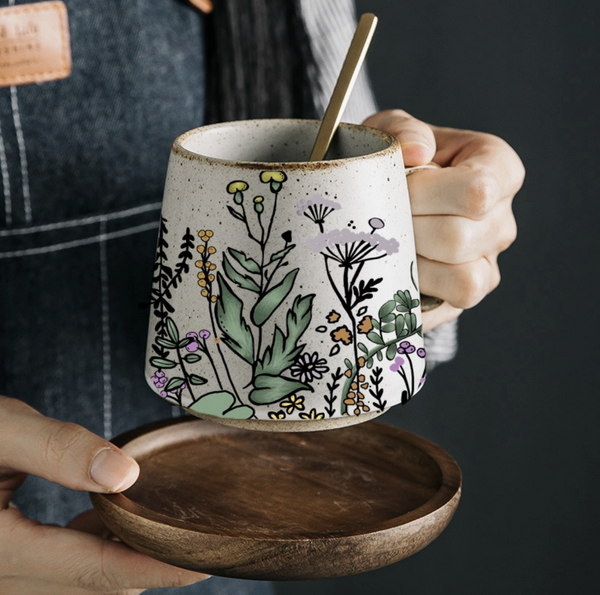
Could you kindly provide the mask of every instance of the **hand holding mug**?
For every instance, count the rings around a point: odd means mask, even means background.
[[[401,110],[386,110],[371,116],[363,124],[387,131],[399,138],[406,166],[418,166],[433,161],[443,168],[423,171],[408,178],[421,292],[444,299],[444,303],[433,311],[423,313],[424,332],[458,317],[463,310],[475,306],[500,283],[500,274],[497,260],[499,254],[510,246],[516,237],[516,224],[512,211],[512,200],[523,183],[525,170],[516,152],[503,140],[490,134],[432,126],[418,120]]]

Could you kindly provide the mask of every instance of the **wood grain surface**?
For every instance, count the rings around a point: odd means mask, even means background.
[[[253,579],[294,580],[342,576],[368,571],[400,560],[425,547],[447,526],[459,501],[461,477],[458,466],[444,450],[413,434],[376,422],[335,430],[312,433],[268,433],[236,429],[200,420],[186,419],[146,428],[125,435],[115,441],[140,463],[141,473],[137,484],[122,494],[92,494],[92,502],[109,528],[129,546],[166,562],[216,575]]]

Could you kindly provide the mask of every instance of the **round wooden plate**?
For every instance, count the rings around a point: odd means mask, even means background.
[[[370,422],[341,429],[311,433],[278,433],[243,430],[188,418],[141,428],[120,437],[114,441],[139,462],[142,474],[134,486],[121,494],[92,494],[92,502],[111,532],[133,548],[165,562],[214,575],[261,580],[293,580],[338,577],[368,571],[399,561],[428,545],[448,525],[460,498],[461,473],[457,464],[444,450],[420,437],[385,424]]]

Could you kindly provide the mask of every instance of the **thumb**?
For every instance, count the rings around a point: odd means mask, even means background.
[[[75,490],[98,492],[118,492],[130,487],[136,480],[139,474],[139,467],[135,460],[107,441],[78,425],[59,421],[42,415],[21,401],[0,396],[0,478],[9,471],[30,473]]]
[[[436,143],[433,131],[429,125],[415,118],[403,110],[394,109],[379,112],[366,119],[363,124],[375,128],[382,130],[396,136],[401,145],[405,166],[412,167],[426,164],[432,161],[436,151]]]

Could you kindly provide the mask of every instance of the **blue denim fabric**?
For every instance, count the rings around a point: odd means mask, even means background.
[[[0,198],[0,394],[20,398],[48,416],[79,423],[94,432],[107,437],[171,415],[171,408],[148,388],[142,375],[149,312],[138,305],[148,300],[162,193],[170,146],[177,135],[203,123],[205,104],[205,68],[202,15],[184,0],[102,0],[67,0],[74,71],[66,80],[0,89],[0,159],[3,171]],[[25,514],[41,521],[63,524],[90,506],[89,497],[30,476],[14,499]],[[273,592],[268,584],[214,578],[184,589],[162,589],[155,593],[253,594]]]

